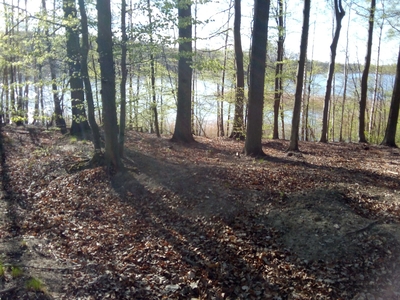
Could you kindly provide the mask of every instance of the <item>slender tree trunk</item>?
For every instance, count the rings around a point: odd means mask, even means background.
[[[154,43],[153,42],[153,26],[152,17],[151,13],[150,0],[147,0],[148,12],[148,16],[150,28],[150,62],[151,82],[151,86],[152,102],[151,106],[153,114],[154,120],[154,126],[156,133],[157,137],[160,137],[157,106],[156,96],[155,81],[155,60],[153,52]]]
[[[348,27],[347,26],[346,39],[345,59],[344,72],[344,78],[343,97],[341,111],[341,119],[340,126],[339,141],[342,142],[344,141],[343,137],[344,119],[344,114],[346,102],[348,78],[349,66],[349,34],[350,22],[351,8],[349,8]]]
[[[196,100],[197,94],[197,70],[193,68],[192,73],[192,89],[191,118],[192,134],[196,135],[200,135],[201,132],[200,132],[196,116],[196,110],[197,104],[195,100]],[[193,31],[194,31],[193,50],[193,57],[196,58],[197,56],[197,22],[195,21]],[[194,20],[198,20],[197,19],[198,5],[198,1],[196,0],[194,2]],[[164,47],[163,50],[164,52]]]
[[[172,141],[176,141],[188,143],[195,141],[192,134],[191,123],[191,88],[192,70],[191,66],[192,60],[192,33],[191,10],[191,5],[187,1],[179,0],[178,3],[178,16],[179,36],[180,40],[179,47],[178,78],[178,89],[177,112],[174,134],[173,133]]]
[[[94,84],[95,88],[96,102],[97,112],[99,120],[99,124],[102,124],[103,122],[102,114],[100,104],[98,88],[98,72],[97,72],[95,60],[94,55],[92,55],[91,59],[93,71],[94,77]]]
[[[244,140],[245,137],[244,132],[244,118],[243,114],[244,106],[244,72],[243,53],[242,48],[240,28],[241,24],[241,0],[235,0],[234,35],[234,45],[236,68],[236,79],[235,102],[235,108],[233,124],[233,129],[230,137],[235,139]]]
[[[386,146],[393,147],[397,147],[395,142],[397,126],[398,122],[400,105],[400,47],[399,51],[397,64],[395,82],[390,106],[388,121],[387,124],[384,138],[381,144]]]
[[[312,77],[314,74],[314,63],[313,56],[314,50],[315,49],[313,49],[311,57],[310,67],[310,71],[308,79],[307,91],[305,99],[302,100],[306,103],[304,103],[304,109],[303,113],[304,117],[304,122],[303,126],[304,130],[304,140],[309,142],[310,138],[310,128],[311,130],[309,123],[309,110],[311,94],[311,89],[312,81],[313,83]],[[314,44],[313,47],[314,48]]]
[[[121,47],[121,75],[120,92],[121,96],[120,111],[119,138],[118,136],[119,149],[119,153],[120,157],[124,156],[125,131],[126,127],[126,92],[127,70],[127,66],[126,62],[127,54],[127,43],[128,39],[126,31],[126,0],[121,0],[121,32],[122,36]]]
[[[270,4],[270,0],[255,0],[254,9],[254,24],[252,38],[252,43],[250,63],[250,81],[249,92],[248,119],[245,146],[245,154],[251,156],[266,156],[263,151],[261,142],[262,136],[263,112],[264,98],[265,73],[266,61],[266,53],[268,30],[268,25]]]
[[[105,155],[108,166],[112,166],[117,171],[123,166],[120,159],[118,141],[118,130],[115,95],[115,75],[113,55],[113,48],[111,24],[111,17],[110,0],[97,0],[98,24],[98,40],[97,38],[101,77],[102,97],[105,139]]]
[[[299,151],[298,143],[299,137],[299,130],[300,116],[302,96],[302,92],[304,77],[304,71],[306,60],[308,38],[311,0],[304,0],[303,19],[303,23],[301,39],[300,50],[300,54],[298,66],[296,86],[295,99],[292,121],[292,127],[291,132],[290,143],[288,151]]]
[[[342,6],[341,0],[334,0],[335,17],[336,21],[336,27],[332,43],[330,47],[331,51],[331,58],[330,62],[327,82],[325,95],[324,102],[322,130],[320,141],[324,143],[328,142],[328,114],[331,97],[332,85],[333,78],[335,70],[335,63],[337,47],[340,35],[341,27],[342,20],[345,15],[345,12]]]
[[[284,15],[283,3],[284,5],[284,0],[278,0],[278,15],[276,19],[277,21],[278,32],[277,51],[277,58],[275,72],[275,83],[274,106],[274,120],[273,135],[273,139],[279,139],[279,135],[278,124],[280,103],[282,98],[283,92],[283,77],[282,79],[283,71],[284,45],[285,37],[285,27],[283,13]]]
[[[227,55],[228,49],[229,27],[230,23],[231,13],[232,0],[231,0],[229,4],[228,15],[227,27],[225,37],[224,52],[224,56],[222,74],[221,86],[220,103],[220,129],[219,129],[221,137],[225,136],[224,123],[224,111],[225,89],[225,81],[226,73]]]
[[[379,135],[378,131],[374,133],[376,125],[376,112],[377,100],[379,85],[379,76],[380,58],[381,44],[383,28],[384,23],[384,19],[383,18],[380,25],[380,29],[378,38],[377,53],[377,59],[375,75],[374,86],[373,98],[371,106],[371,112],[369,122],[368,130],[370,138],[370,141],[373,142],[375,136],[377,141]]]
[[[376,0],[371,0],[371,4],[369,20],[368,38],[367,45],[367,53],[365,59],[365,65],[364,70],[362,75],[361,86],[361,97],[359,107],[360,105],[359,120],[359,143],[367,143],[367,140],[365,136],[365,116],[367,100],[368,86],[368,78],[370,66],[371,57],[372,49],[373,29],[374,25],[374,18],[376,6]]]
[[[66,134],[67,133],[66,124],[65,120],[63,116],[63,112],[61,108],[61,104],[59,95],[58,90],[57,79],[56,62],[54,58],[50,55],[48,60],[49,62],[50,73],[52,82],[52,89],[54,108],[53,118],[55,121],[56,127],[60,129],[62,134]],[[51,53],[51,43],[49,39],[48,40],[48,35],[46,35],[47,45],[48,52]]]
[[[99,129],[95,119],[95,113],[93,97],[92,89],[88,69],[88,63],[89,41],[89,37],[88,28],[87,17],[84,0],[78,0],[79,4],[81,19],[82,42],[81,55],[81,70],[82,76],[85,86],[85,91],[87,103],[88,111],[88,120],[92,131],[93,139],[93,143],[95,152],[101,152],[101,146]]]

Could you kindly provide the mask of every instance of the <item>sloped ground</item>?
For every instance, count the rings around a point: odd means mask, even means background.
[[[4,158],[2,166],[3,190],[0,212],[4,217],[0,229],[2,261],[6,271],[0,279],[1,286],[0,297],[35,299],[42,297],[61,299],[323,299],[399,299],[400,191],[400,157],[397,149],[355,144],[336,144],[300,143],[302,155],[286,155],[286,141],[265,141],[264,150],[269,156],[264,161],[240,156],[243,143],[222,139],[195,138],[199,142],[189,146],[170,143],[167,138],[158,139],[150,134],[128,133],[125,164],[127,171],[113,176],[101,168],[72,172],[74,164],[91,157],[91,143],[74,141],[54,133],[34,129],[6,127],[3,131]],[[25,284],[32,277],[43,280],[44,291],[36,291]],[[23,276],[12,276],[12,268],[17,266],[23,270]]]

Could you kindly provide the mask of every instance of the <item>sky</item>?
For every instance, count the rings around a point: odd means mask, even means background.
[[[329,3],[333,1],[325,0],[311,0],[311,8],[308,51],[308,57],[313,56],[314,60],[326,62],[330,62],[330,45],[332,41],[332,21],[333,13]],[[362,65],[365,59],[367,43],[368,19],[357,16],[354,10],[350,11],[347,5],[343,2],[346,15],[342,21],[342,27],[340,36],[336,61],[343,63],[345,59],[346,37],[350,15],[349,42],[349,57],[351,62],[359,61]],[[285,47],[287,52],[298,54],[300,49],[300,42],[303,17],[303,1],[297,0],[287,0],[288,4],[288,13],[286,18],[287,28],[287,33],[285,43]],[[202,5],[199,10],[199,17],[205,19],[210,18],[216,21],[206,25],[199,32],[206,36],[208,32],[220,27],[222,23],[226,23],[228,18],[226,13],[223,14],[218,12],[225,10],[229,7],[229,0],[220,0]],[[252,10],[254,6],[253,1],[249,0],[242,0],[242,43],[244,49],[249,49],[250,41],[250,34]],[[395,63],[397,59],[399,43],[399,38],[388,40],[385,34],[382,42],[380,58],[381,64]],[[376,63],[379,27],[376,22],[374,29],[373,50],[372,61]],[[275,20],[270,18],[269,41],[274,40],[276,35],[276,29],[273,28],[276,24]],[[204,40],[201,45],[212,48],[218,45],[214,40],[208,41]],[[357,2],[359,2],[361,7],[369,8],[369,2],[362,0]],[[380,1],[378,0],[378,7],[380,6]],[[233,16],[230,23],[233,24]],[[357,8],[354,4],[352,8]]]
[[[332,21],[333,13],[331,7],[332,0],[312,0],[310,22],[308,52],[308,58],[325,62],[330,62],[330,46],[332,39]],[[228,20],[228,7],[233,4],[233,0],[212,0],[207,3],[198,5],[198,18],[207,23],[203,25],[198,25],[197,33],[200,38],[197,42],[197,46],[212,49],[218,49],[224,45],[224,36],[208,38],[220,29],[225,28]],[[354,10],[357,6],[353,4],[353,10],[349,10],[345,0],[343,4],[346,14],[342,22],[342,28],[337,53],[336,62],[345,62],[346,34],[350,20],[349,37],[349,57],[351,62],[359,62],[363,64],[365,59],[367,42],[368,19],[358,16]],[[286,52],[298,55],[301,35],[303,0],[286,0],[288,13],[286,19],[287,31],[285,45]],[[242,0],[242,43],[244,51],[250,48],[251,36],[252,14],[255,0]],[[383,34],[380,58],[380,64],[396,63],[400,38],[387,40],[386,30],[389,26],[385,25]],[[372,64],[377,62],[377,52],[379,27],[376,22],[374,30]],[[275,20],[270,17],[269,40],[273,43],[276,39]],[[370,4],[365,0],[358,0],[358,6],[357,10],[366,12]],[[119,11],[121,0],[112,0],[113,11]],[[38,9],[37,1],[27,1],[33,11]],[[231,8],[230,28],[233,28],[233,8]],[[233,34],[231,30],[229,42],[233,45]],[[378,0],[377,5],[379,9],[382,1]],[[147,23],[147,15],[143,20]],[[271,5],[277,5],[274,0]],[[194,16],[194,5],[192,8]]]

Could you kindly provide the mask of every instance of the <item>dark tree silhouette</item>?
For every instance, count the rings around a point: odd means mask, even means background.
[[[78,25],[74,22],[77,21],[77,13],[75,3],[73,0],[63,0],[64,19],[68,21],[66,26],[67,46],[67,52],[70,81],[72,117],[72,122],[70,132],[73,135],[80,137],[85,137],[85,133],[90,130],[89,124],[86,115],[84,103],[84,93],[82,76],[81,71],[81,50],[79,40],[79,36]]]
[[[263,151],[261,142],[262,134],[263,110],[264,98],[264,88],[266,60],[266,53],[268,30],[268,22],[269,16],[270,0],[255,0],[254,9],[254,25],[252,37],[252,44],[250,64],[250,80],[249,93],[248,114],[248,118],[246,134],[245,149],[244,148],[245,155],[254,156],[266,156]]]
[[[368,36],[367,45],[367,53],[365,59],[365,64],[362,76],[361,85],[361,96],[359,106],[360,109],[359,114],[359,143],[368,143],[365,134],[365,116],[367,99],[368,85],[368,80],[370,65],[372,50],[373,29],[374,25],[374,18],[376,6],[376,0],[371,0],[371,4],[369,20]]]
[[[244,101],[244,70],[243,55],[241,39],[241,33],[240,29],[241,23],[241,0],[235,0],[234,5],[235,12],[234,21],[234,46],[236,66],[236,80],[235,103],[235,108],[233,124],[233,129],[231,133],[230,138],[244,140],[245,136],[244,133],[244,115],[243,111]]]
[[[298,143],[299,135],[300,116],[304,77],[304,70],[306,62],[309,27],[310,10],[311,4],[311,0],[304,0],[303,19],[303,23],[301,39],[300,50],[300,54],[297,73],[296,89],[295,94],[295,100],[293,112],[291,134],[290,143],[288,151],[299,151]]]
[[[396,132],[398,122],[400,103],[400,47],[399,51],[397,63],[396,74],[394,88],[391,100],[391,102],[387,125],[384,138],[381,144],[386,146],[393,147],[397,147],[395,142]]]
[[[80,11],[81,19],[82,42],[81,53],[81,71],[83,80],[85,87],[85,91],[88,109],[88,119],[92,132],[93,137],[93,141],[95,152],[101,152],[101,146],[99,129],[95,119],[95,113],[93,97],[92,89],[88,69],[88,63],[89,41],[88,24],[87,17],[84,0],[79,0],[78,2]]]
[[[121,167],[122,165],[119,153],[118,138],[118,130],[115,95],[115,74],[113,56],[113,48],[111,24],[111,17],[110,0],[97,0],[98,24],[98,37],[97,39],[99,59],[101,75],[101,92],[102,98],[104,123],[105,143],[105,156],[107,165],[114,168],[117,172]]]
[[[177,113],[174,133],[171,141],[173,141],[189,143],[194,141],[191,125],[191,95],[192,69],[191,65],[192,61],[192,31],[191,8],[190,2],[182,0],[178,0],[178,10],[179,42],[179,51],[178,74],[178,86]]]
[[[336,21],[336,26],[334,35],[332,43],[330,47],[331,49],[331,58],[329,68],[326,90],[324,101],[323,117],[322,130],[320,141],[326,143],[328,140],[328,116],[332,86],[333,77],[335,69],[335,61],[338,42],[342,25],[341,25],[343,17],[345,16],[345,12],[342,6],[342,0],[334,0],[335,17]]]
[[[278,10],[276,19],[277,19],[278,34],[277,49],[277,58],[275,72],[275,82],[274,105],[274,120],[273,135],[273,139],[279,139],[278,123],[279,115],[279,111],[281,103],[281,100],[283,92],[283,88],[282,84],[283,80],[282,76],[283,70],[284,46],[285,36],[284,12],[283,3],[284,5],[284,0],[278,0]]]

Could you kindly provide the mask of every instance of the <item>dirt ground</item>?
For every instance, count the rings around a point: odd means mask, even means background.
[[[110,174],[101,167],[77,171],[76,166],[84,163],[93,155],[91,142],[76,140],[53,131],[45,131],[39,128],[3,127],[1,152],[2,195],[0,203],[0,259],[4,274],[0,276],[0,299],[298,299],[400,299],[400,226],[400,153],[398,149],[360,144],[322,143],[300,142],[301,154],[285,152],[288,141],[266,140],[262,146],[267,156],[264,160],[246,157],[241,154],[243,143],[222,138],[213,140],[197,136],[195,145],[172,144],[166,136],[159,139],[152,135],[128,131],[124,163],[126,170],[117,174]],[[32,279],[42,282],[33,287]]]

